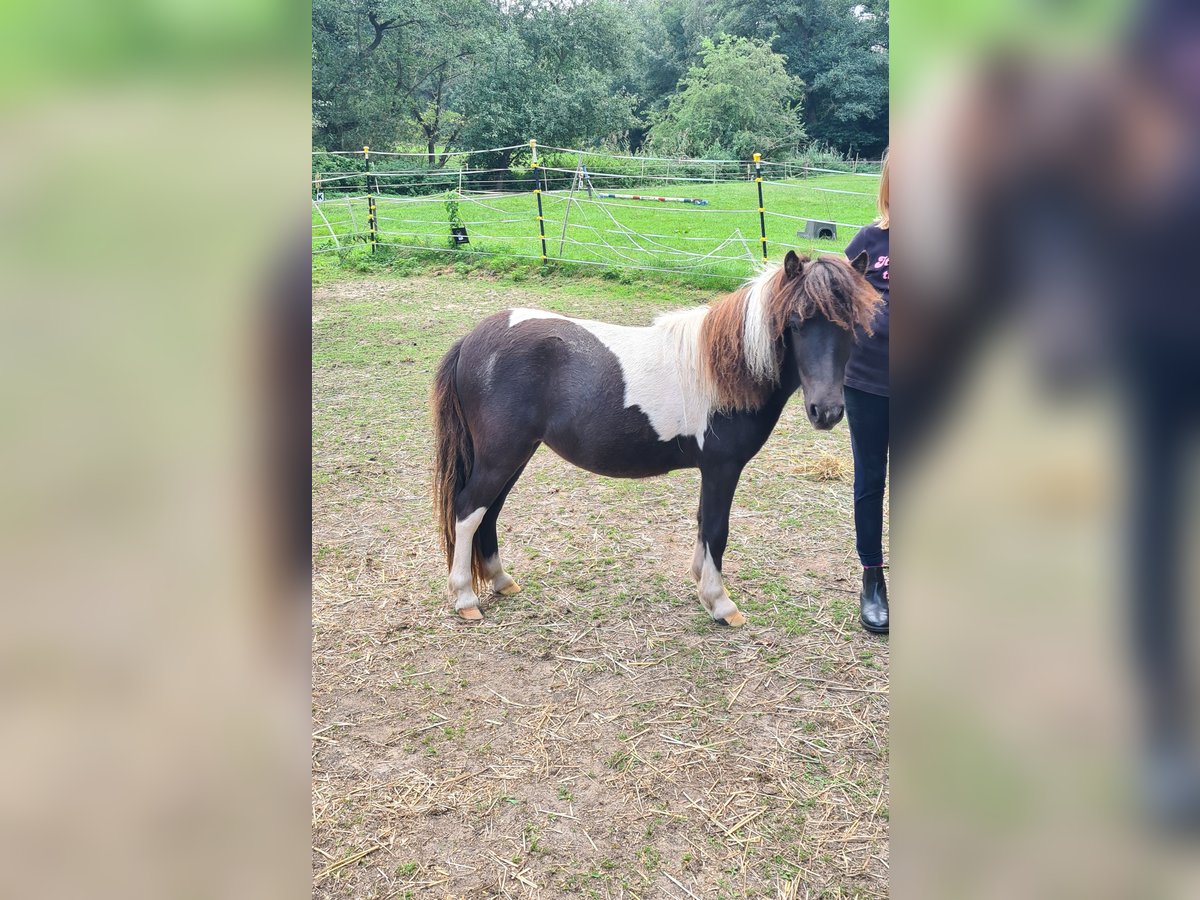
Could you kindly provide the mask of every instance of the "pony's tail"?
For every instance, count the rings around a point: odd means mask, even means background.
[[[439,535],[448,571],[452,568],[455,553],[456,529],[455,499],[465,486],[473,468],[474,450],[456,386],[456,374],[462,343],[461,338],[450,349],[440,363],[431,392],[435,455],[432,485],[434,514],[438,524]],[[473,588],[478,595],[483,582],[483,562],[477,546],[473,546],[471,570]]]

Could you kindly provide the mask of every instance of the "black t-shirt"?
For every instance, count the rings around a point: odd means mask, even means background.
[[[873,334],[869,337],[860,327],[846,368],[845,385],[884,397],[889,395],[889,231],[875,226],[869,226],[860,230],[845,250],[846,256],[853,261],[864,250],[868,255],[867,280],[883,297],[873,321]]]

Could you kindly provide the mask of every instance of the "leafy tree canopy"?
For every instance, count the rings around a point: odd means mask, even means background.
[[[888,50],[889,0],[716,0],[711,5],[715,26],[729,33],[770,40],[774,49],[787,58],[788,71],[804,80],[805,124],[810,139],[846,152],[879,157],[888,141],[889,77]]]
[[[877,157],[888,141],[888,0],[313,0],[313,144],[326,149],[421,147],[432,165],[443,164],[448,150],[522,144],[532,136],[547,144],[639,148],[650,134],[663,152],[767,152],[811,141],[844,152]]]
[[[687,156],[730,156],[744,160],[754,152],[768,152],[783,147],[793,148],[805,138],[801,115],[802,80],[787,73],[784,57],[772,51],[767,43],[754,39],[723,36],[718,44],[703,38],[700,50],[701,64],[692,67],[650,130],[650,142],[656,152]]]

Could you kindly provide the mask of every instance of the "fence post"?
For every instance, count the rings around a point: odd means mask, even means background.
[[[363,150],[365,165],[368,208],[368,226],[370,238],[371,252],[375,254],[376,248],[378,231],[375,199],[372,187],[372,180],[370,169],[369,146],[364,146]]]
[[[767,261],[767,238],[765,224],[765,210],[763,198],[761,159],[761,154],[756,152],[753,156],[755,171],[755,180],[757,185],[758,203],[758,209],[760,221],[760,227],[762,254],[763,263]]]
[[[534,193],[537,201],[537,216],[541,245],[541,258],[543,266],[547,265],[547,250],[542,199],[542,187],[543,183],[542,170],[537,160],[537,141],[532,138],[529,142],[532,155],[532,167],[534,171],[535,179]]]

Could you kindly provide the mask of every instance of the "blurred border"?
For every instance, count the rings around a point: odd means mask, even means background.
[[[0,258],[6,278],[0,309],[0,413],[5,465],[0,480],[4,623],[0,630],[0,696],[5,710],[0,773],[0,861],[12,896],[296,896],[308,891],[309,504],[310,264],[299,199],[308,176],[310,8],[260,0],[93,2],[54,7],[21,0],[0,10],[0,192]]]
[[[1200,408],[1200,316],[1189,262],[1200,225],[1200,19],[1195,4],[1177,2],[951,3],[903,0],[892,8],[894,225],[899,224],[891,338],[894,425],[892,734],[893,888],[896,896],[1194,896],[1198,884],[1193,841],[1200,819],[1200,769],[1195,727],[1195,568],[1189,557],[1198,518],[1191,485]]]

